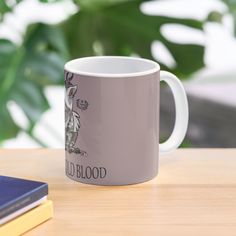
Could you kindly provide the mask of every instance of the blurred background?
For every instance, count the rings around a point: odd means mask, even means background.
[[[236,14],[236,0],[158,0],[154,1],[134,0],[5,0],[0,0],[0,146],[12,148],[27,147],[64,147],[64,111],[63,66],[66,61],[78,57],[94,55],[128,55],[149,58],[158,62],[163,69],[173,72],[182,80],[188,95],[190,110],[190,121],[187,135],[182,147],[236,147]],[[161,131],[160,138],[163,142],[170,134],[174,124],[175,113],[172,95],[167,87],[163,84],[161,90],[161,119],[160,123]]]

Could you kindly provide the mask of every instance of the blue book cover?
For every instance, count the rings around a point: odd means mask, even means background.
[[[3,218],[16,211],[48,195],[48,186],[46,183],[35,181],[27,180],[16,178],[5,176],[0,176],[0,219]]]

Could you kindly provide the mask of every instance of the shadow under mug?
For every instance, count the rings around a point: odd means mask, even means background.
[[[176,76],[168,72],[160,71],[160,66],[156,62],[146,59],[130,57],[110,56],[98,56],[81,58],[70,61],[65,64],[65,126],[66,174],[71,179],[84,183],[100,185],[123,185],[143,182],[154,178],[158,172],[158,161],[159,155],[175,149],[180,145],[186,133],[188,121],[188,105],[186,95],[183,86]],[[171,135],[166,142],[159,144],[159,95],[160,81],[165,81],[170,87],[174,95],[176,114],[175,126]]]

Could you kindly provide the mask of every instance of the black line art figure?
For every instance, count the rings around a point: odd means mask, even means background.
[[[78,147],[76,147],[76,142],[81,126],[80,119],[80,115],[74,110],[73,105],[73,100],[76,93],[78,89],[78,85],[74,85],[72,84],[73,74],[69,72],[65,72],[65,103],[65,148],[69,153],[73,153],[80,154],[80,156],[88,157],[87,156],[87,152],[82,150]],[[85,100],[79,99],[76,102],[77,107],[82,111],[85,111],[88,107],[89,103]]]

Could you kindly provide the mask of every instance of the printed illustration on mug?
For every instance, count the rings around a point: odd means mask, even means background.
[[[74,109],[73,104],[73,100],[76,93],[78,89],[78,86],[72,84],[73,74],[69,72],[65,72],[65,89],[66,87],[65,94],[65,146],[65,150],[70,153],[75,153],[85,157],[87,156],[87,152],[82,150],[78,147],[76,147],[76,141],[78,137],[79,131],[81,127],[80,120],[80,116]],[[82,99],[78,99],[76,102],[77,107],[82,111],[84,111],[88,108],[88,104],[89,105],[87,101]]]

